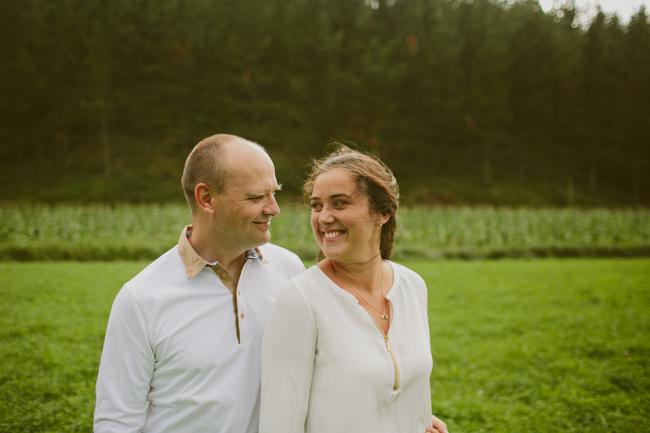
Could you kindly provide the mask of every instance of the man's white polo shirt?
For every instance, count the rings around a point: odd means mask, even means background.
[[[189,226],[180,237],[179,244],[161,256],[122,287],[113,304],[108,324],[96,388],[95,432],[196,433],[204,432],[253,433],[258,431],[261,344],[264,326],[274,299],[289,279],[303,271],[304,267],[297,256],[285,249],[271,244],[249,251],[237,287],[229,283],[229,276],[219,264],[208,265],[192,248],[186,236]]]

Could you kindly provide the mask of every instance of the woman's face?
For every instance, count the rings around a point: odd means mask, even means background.
[[[354,175],[345,169],[335,168],[320,174],[315,180],[310,200],[311,212],[311,225],[316,241],[326,258],[343,263],[359,263],[368,261],[379,254],[380,231],[376,225],[385,223],[389,217],[380,215],[370,209],[368,197],[364,192],[360,190]]]

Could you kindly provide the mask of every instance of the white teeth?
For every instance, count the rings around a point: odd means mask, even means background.
[[[343,232],[339,231],[331,231],[333,232],[328,232],[324,233],[324,237],[329,240],[333,239],[343,234]]]

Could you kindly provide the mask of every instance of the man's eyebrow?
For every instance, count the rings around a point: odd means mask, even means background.
[[[253,190],[255,191],[251,191],[245,192],[245,197],[248,198],[254,198],[266,195],[268,192],[264,190]],[[278,184],[278,185],[273,188],[272,187],[272,192],[275,192],[282,191],[282,184]]]

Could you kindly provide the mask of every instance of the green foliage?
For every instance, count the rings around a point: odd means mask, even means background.
[[[303,0],[119,1],[77,0],[44,2],[5,0],[0,21],[2,67],[0,71],[0,199],[63,200],[163,201],[179,198],[177,183],[185,156],[198,139],[217,132],[231,132],[260,142],[269,149],[289,190],[297,193],[308,160],[323,153],[325,144],[334,138],[351,141],[382,156],[396,173],[406,197],[439,203],[562,205],[650,205],[650,79],[650,23],[643,8],[626,25],[599,13],[585,29],[577,25],[576,11],[567,7],[544,14],[535,0]]]
[[[397,258],[477,258],[571,256],[650,256],[650,211],[641,209],[606,210],[602,209],[544,209],[473,207],[415,207],[400,209],[399,226],[395,252]],[[87,205],[34,206],[7,204],[0,207],[0,260],[114,260],[154,258],[175,244],[183,227],[191,221],[186,205]],[[309,224],[308,208],[287,204],[272,225],[273,242],[293,250],[305,259],[314,259],[316,251]]]
[[[643,255],[648,254],[650,243],[650,212],[643,210],[559,209],[493,208],[484,207],[436,208],[419,207],[402,209],[400,217],[403,221],[398,239],[398,247],[402,253],[434,258],[438,255],[450,257],[554,256],[604,255],[637,251]]]
[[[448,423],[453,433],[526,433],[555,431],[578,432],[649,432],[650,374],[647,362],[650,346],[646,337],[650,331],[649,308],[650,263],[647,259],[603,260],[563,260],[407,263],[425,278],[430,292],[429,312],[434,368],[431,380],[434,412]],[[95,382],[105,327],[112,299],[123,283],[145,266],[146,262],[85,263],[0,263],[0,395],[0,432],[67,433],[91,431]]]

